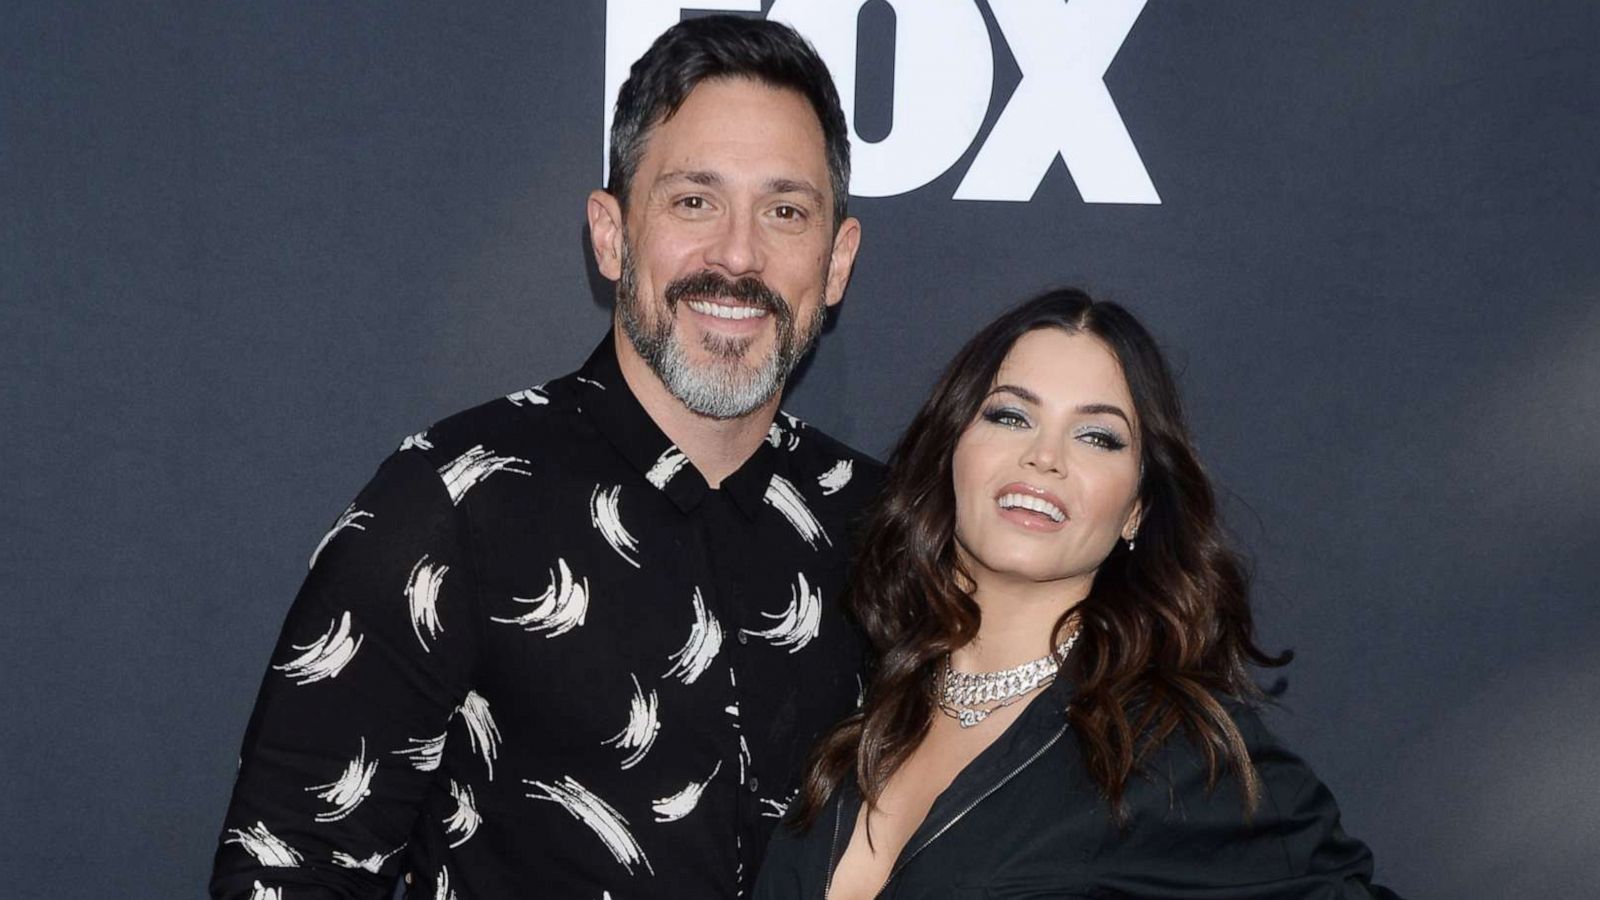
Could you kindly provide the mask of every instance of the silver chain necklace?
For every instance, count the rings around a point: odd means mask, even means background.
[[[992,713],[1015,703],[1036,689],[1053,681],[1059,670],[1059,659],[1065,657],[1077,640],[1079,630],[1074,630],[1073,634],[1056,647],[1056,652],[999,672],[977,673],[956,672],[947,653],[939,680],[935,703],[944,714],[957,720],[961,728],[971,728],[981,723]]]

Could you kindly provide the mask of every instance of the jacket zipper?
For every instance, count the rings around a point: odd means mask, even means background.
[[[831,892],[831,886],[835,871],[839,833],[842,819],[843,798],[842,794],[836,799],[835,819],[824,891],[822,900],[826,900]]]
[[[1029,757],[967,806],[894,867],[874,897],[881,897],[892,881],[914,858],[945,833],[978,805],[999,790],[1056,744],[1065,733],[1068,726],[1063,724],[1056,734]],[[837,822],[835,838],[837,840]],[[831,873],[829,881],[831,887]]]

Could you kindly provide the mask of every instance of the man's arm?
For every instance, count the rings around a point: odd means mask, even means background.
[[[449,722],[466,697],[476,648],[477,580],[467,543],[464,515],[454,504],[434,466],[419,449],[393,454],[320,543],[275,649],[245,735],[238,777],[219,841],[210,893],[216,898],[288,897],[305,898],[386,898],[401,865],[422,799],[438,767]]]

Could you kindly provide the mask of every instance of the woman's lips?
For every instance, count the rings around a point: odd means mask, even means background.
[[[1014,482],[1003,487],[995,494],[995,501],[1003,518],[1028,529],[1038,531],[1055,531],[1063,528],[1068,518],[1065,503],[1056,495],[1039,487],[1022,482]]]

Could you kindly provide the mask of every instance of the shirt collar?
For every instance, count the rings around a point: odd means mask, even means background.
[[[576,393],[581,410],[594,421],[599,431],[635,469],[669,498],[684,513],[694,510],[711,490],[705,480],[661,430],[628,388],[615,353],[614,334],[609,331],[577,373]],[[787,454],[779,451],[770,440],[764,440],[745,463],[722,481],[721,490],[748,519],[758,514],[773,476],[787,471]]]

